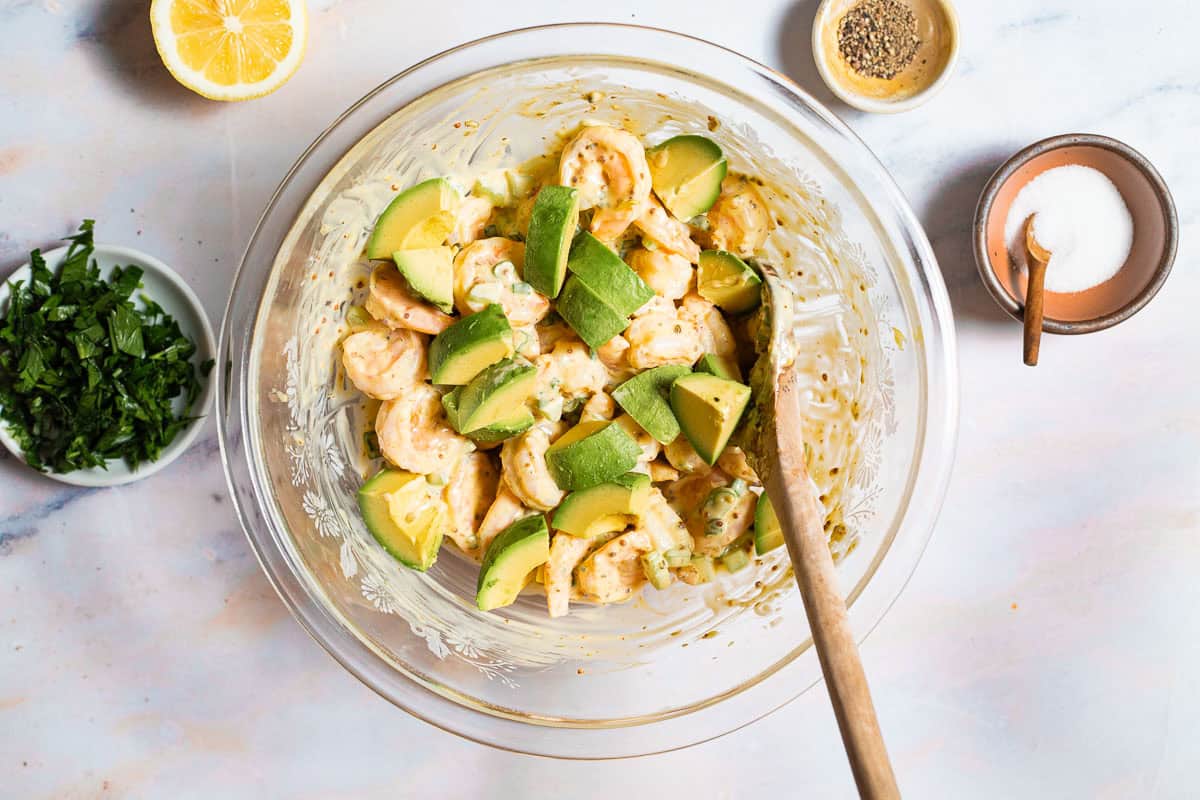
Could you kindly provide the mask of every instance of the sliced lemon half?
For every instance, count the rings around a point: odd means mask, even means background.
[[[304,54],[307,31],[307,15],[303,0],[153,0],[150,9],[153,36],[159,53],[166,67],[180,83],[207,98],[224,101],[240,101],[268,94],[283,85],[298,68]]]

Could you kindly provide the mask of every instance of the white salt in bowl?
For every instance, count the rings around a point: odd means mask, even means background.
[[[1117,187],[1133,219],[1133,241],[1128,257],[1113,277],[1084,291],[1070,293],[1045,291],[1043,331],[1058,334],[1082,334],[1109,328],[1131,317],[1156,295],[1169,275],[1177,248],[1178,222],[1174,201],[1162,177],[1143,155],[1120,141],[1094,134],[1067,134],[1044,139],[1020,151],[1003,164],[988,182],[978,203],[974,224],[975,254],[979,273],[990,294],[1015,320],[1023,319],[1026,273],[1010,259],[1004,230],[1011,206],[1021,189],[1043,172],[1066,165],[1084,165],[1100,171]]]

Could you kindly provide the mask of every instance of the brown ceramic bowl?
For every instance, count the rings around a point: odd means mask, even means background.
[[[1115,276],[1096,287],[1077,293],[1046,292],[1043,331],[1058,334],[1082,334],[1108,328],[1131,317],[1154,297],[1165,281],[1171,269],[1177,248],[1178,222],[1173,199],[1163,179],[1147,159],[1128,145],[1107,137],[1089,134],[1066,134],[1039,141],[1014,155],[990,178],[980,198],[974,221],[975,255],[981,278],[996,302],[1017,320],[1022,319],[1026,279],[1024,273],[1011,265],[1004,237],[1005,219],[1018,192],[1035,177],[1052,168],[1070,164],[1089,166],[1103,172],[1116,186],[1134,218],[1134,238],[1129,257]]]

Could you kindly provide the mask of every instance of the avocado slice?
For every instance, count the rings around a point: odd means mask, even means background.
[[[388,259],[398,250],[430,248],[442,245],[453,227],[455,215],[460,201],[459,194],[445,178],[433,178],[409,188],[392,200],[379,217],[367,244],[366,251],[368,259]]]
[[[525,409],[536,388],[536,367],[523,360],[509,358],[487,367],[463,387],[458,397],[455,418],[458,423],[457,429],[468,434],[498,423],[507,423],[520,416],[520,412]]]
[[[670,138],[647,152],[647,160],[651,173],[653,190],[663,204],[677,219],[686,221],[709,210],[719,197],[722,182],[727,174],[727,162],[720,147],[710,139],[697,135],[681,135]]]
[[[500,532],[488,546],[481,565],[477,586],[477,607],[484,612],[512,604],[526,584],[530,574],[548,560],[550,538],[544,515],[538,514],[519,519]]]
[[[565,279],[567,261],[578,222],[579,208],[578,191],[573,188],[553,185],[543,187],[536,196],[531,214],[526,243],[523,277],[536,291],[550,298],[557,297]]]
[[[371,478],[360,488],[357,498],[360,511],[369,531],[385,550],[404,565],[419,571],[426,571],[435,563],[447,524],[445,507],[438,496],[430,491],[429,485],[423,476],[401,470],[384,469]]]
[[[598,348],[623,331],[629,326],[630,320],[607,304],[603,299],[575,276],[569,276],[557,300],[557,310],[559,314],[582,339],[592,348]]]
[[[611,480],[567,495],[554,512],[551,524],[555,530],[583,538],[596,538],[604,534],[619,530],[636,521],[644,511],[650,496],[651,483],[648,476],[638,473],[627,473]]]
[[[698,294],[729,313],[742,313],[756,308],[761,302],[761,278],[755,270],[734,254],[719,250],[707,250],[700,253],[697,276]]]
[[[453,309],[453,257],[451,248],[446,245],[426,248],[395,251],[392,257],[398,269],[415,293],[432,303],[445,313],[451,313]]]
[[[502,441],[525,432],[534,424],[534,417],[528,408],[523,407],[510,417],[497,421],[477,430],[465,431],[460,430],[458,406],[463,387],[460,386],[442,396],[442,403],[452,428],[478,442],[491,443]]]
[[[551,475],[559,487],[566,491],[577,491],[610,481],[635,467],[641,455],[641,449],[627,431],[619,425],[605,420],[595,420],[580,423],[553,443],[546,452],[546,463]]]
[[[702,373],[695,373],[678,378],[671,387],[670,404],[685,436],[702,459],[711,466],[716,462],[738,424],[751,396],[751,388],[737,382]]]
[[[485,368],[512,355],[514,350],[512,329],[501,306],[492,304],[482,310],[459,320],[437,335],[429,345],[428,356],[431,379],[434,384],[451,385],[465,385]]]
[[[780,524],[773,507],[766,493],[764,491],[759,497],[756,505],[754,525],[754,544],[756,554],[762,555],[780,546],[784,543]]]
[[[713,375],[729,380],[741,382],[741,370],[736,360],[713,353],[707,353],[701,357],[694,367],[694,371]]]
[[[664,365],[644,371],[626,381],[612,391],[612,397],[642,428],[661,444],[668,444],[678,437],[680,428],[668,400],[670,386],[679,378],[692,372],[688,367],[681,365]]]
[[[611,308],[623,317],[632,314],[654,297],[655,293],[634,270],[622,261],[618,254],[589,232],[583,231],[578,234],[572,244],[567,265],[568,270]]]

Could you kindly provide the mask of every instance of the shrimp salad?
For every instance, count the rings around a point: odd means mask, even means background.
[[[376,221],[365,252],[374,265],[364,305],[350,308],[339,355],[346,380],[378,406],[364,440],[384,465],[362,485],[358,502],[368,528],[386,550],[411,569],[428,570],[445,545],[480,563],[477,603],[482,610],[497,609],[533,592],[544,596],[548,615],[564,616],[574,601],[601,604],[627,601],[645,588],[707,583],[721,571],[737,572],[782,542],[773,511],[739,443],[740,424],[754,393],[746,380],[766,330],[757,261],[774,222],[755,177],[731,171],[719,146],[707,137],[681,134],[649,149],[635,134],[609,125],[585,124],[576,128],[536,174],[483,176],[466,197],[447,179],[435,178],[401,190]]]

